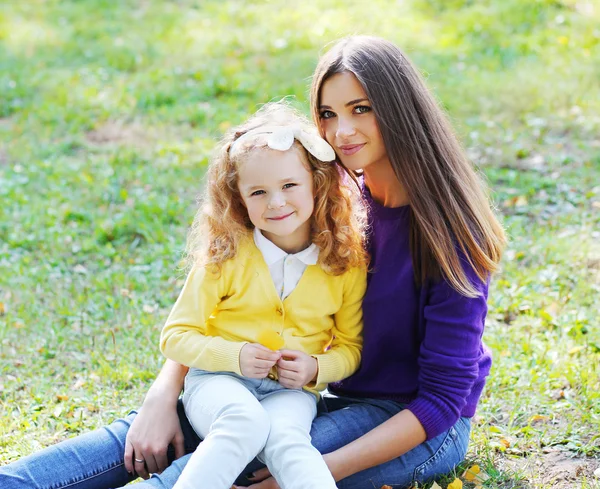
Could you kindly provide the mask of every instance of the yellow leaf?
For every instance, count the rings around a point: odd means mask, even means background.
[[[463,484],[461,480],[457,478],[455,478],[453,482],[450,483],[447,487],[447,489],[461,489],[463,488]]]
[[[480,467],[477,465],[473,465],[464,472],[462,476],[466,481],[471,482],[475,480],[477,475],[480,473]]]
[[[501,445],[502,445],[506,448],[509,448],[511,445],[510,441],[504,438],[503,438],[499,440]]]
[[[586,347],[582,346],[577,346],[572,348],[568,351],[569,355],[573,355],[581,351]]]
[[[0,315],[1,315],[5,314],[5,310],[6,311],[4,303],[0,302]]]
[[[66,395],[60,395],[60,394],[56,396],[57,400],[62,401],[66,401],[70,398]]]
[[[259,334],[257,339],[260,344],[274,351],[281,349],[285,343],[282,337],[276,332],[272,330],[268,329],[263,329]]]
[[[543,415],[535,415],[531,417],[529,421],[531,423],[540,422],[544,422],[549,420],[550,419],[549,416]]]

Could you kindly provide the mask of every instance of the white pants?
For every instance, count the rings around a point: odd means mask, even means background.
[[[192,426],[203,440],[189,460],[173,489],[229,489],[250,461],[257,457],[268,467],[282,489],[336,489],[335,482],[319,452],[311,445],[310,428],[316,413],[316,401],[312,394],[299,390],[285,389],[278,383],[269,379],[248,379],[230,374],[204,372],[187,379],[184,401],[186,414]]]

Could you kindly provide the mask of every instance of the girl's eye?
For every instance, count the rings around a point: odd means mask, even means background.
[[[360,114],[362,114],[367,113],[371,111],[371,107],[362,105],[358,105],[360,106],[355,106],[354,109],[355,113]]]
[[[334,117],[335,115],[332,111],[328,110],[325,110],[320,113],[320,118],[323,119],[328,119]]]
[[[249,195],[254,196],[261,195],[265,193],[263,190],[257,190],[253,192]]]
[[[294,183],[288,183],[283,186],[283,189],[288,189],[293,187],[297,185]]]

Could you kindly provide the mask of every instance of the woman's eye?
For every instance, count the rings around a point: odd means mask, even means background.
[[[323,119],[328,119],[332,117],[334,117],[335,114],[331,111],[329,110],[325,110],[320,113],[320,117]]]
[[[253,192],[249,195],[254,196],[261,195],[265,193],[263,190],[257,190]]]
[[[283,186],[283,189],[288,189],[293,187],[297,185],[294,183],[288,183]]]
[[[363,106],[361,105],[359,106],[355,106],[354,111],[359,114],[367,113],[371,111],[371,107],[367,106]]]

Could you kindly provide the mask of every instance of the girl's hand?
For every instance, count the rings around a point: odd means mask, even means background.
[[[176,408],[173,404],[149,395],[144,402],[127,433],[125,447],[124,461],[126,469],[129,473],[134,473],[147,480],[151,473],[160,473],[168,466],[167,449],[171,443],[175,450],[175,459],[185,455],[184,438]]]
[[[281,358],[277,363],[278,367],[278,380],[280,384],[287,388],[298,389],[303,387],[316,379],[318,371],[318,364],[317,359],[300,351],[294,350],[281,350]]]
[[[246,343],[240,351],[239,363],[242,375],[249,378],[254,378],[261,379],[266,377],[271,369],[281,357],[280,351],[273,351],[259,344],[251,343]]]

